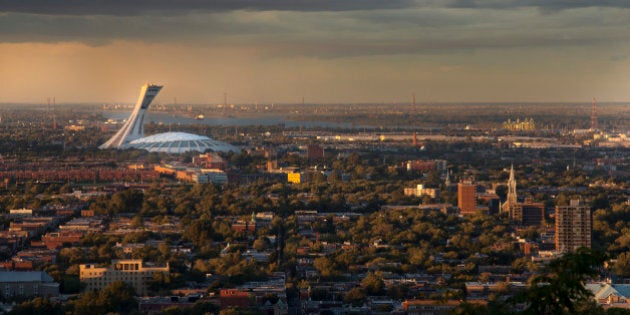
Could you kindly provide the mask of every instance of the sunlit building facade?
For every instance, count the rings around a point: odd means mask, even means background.
[[[79,266],[80,270],[80,282],[85,285],[85,289],[89,291],[94,291],[101,290],[116,281],[122,281],[132,286],[135,290],[137,295],[142,296],[147,295],[149,282],[154,279],[154,275],[157,273],[169,274],[169,265],[161,266],[150,266],[146,264],[141,260],[135,260],[112,260],[111,266],[107,267],[98,267],[94,264],[82,264]]]
[[[471,181],[463,181],[458,184],[458,206],[462,215],[468,215],[475,214],[476,210],[476,185]]]

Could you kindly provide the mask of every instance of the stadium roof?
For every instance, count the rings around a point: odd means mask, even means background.
[[[144,149],[150,152],[161,152],[179,154],[191,151],[203,152],[207,151],[220,152],[239,151],[236,147],[227,143],[215,140],[208,137],[204,136],[181,132],[168,132],[164,133],[156,134],[129,142],[125,147],[129,148]]]

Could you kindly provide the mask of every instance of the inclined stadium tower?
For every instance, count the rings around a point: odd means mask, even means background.
[[[134,140],[139,139],[144,137],[144,120],[146,112],[150,104],[162,88],[162,86],[152,85],[148,84],[143,85],[137,102],[132,113],[129,118],[119,131],[110,139],[99,147],[101,149],[107,149],[111,148],[120,149],[125,147],[125,145]]]
[[[230,144],[223,142],[204,136],[181,132],[169,132],[157,134],[146,137],[144,135],[144,119],[147,109],[163,86],[145,84],[141,89],[140,95],[132,113],[127,121],[115,135],[99,147],[101,149],[127,149],[129,148],[142,149],[152,152],[162,152],[166,153],[179,154],[191,151],[204,152],[208,151],[219,152],[239,152],[238,148]]]

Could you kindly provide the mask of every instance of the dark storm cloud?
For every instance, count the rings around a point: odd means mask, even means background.
[[[606,39],[598,38],[561,39],[552,37],[512,36],[501,38],[481,36],[473,39],[444,39],[434,38],[410,41],[397,41],[389,40],[373,41],[355,40],[337,41],[333,40],[314,43],[310,42],[285,44],[278,44],[260,45],[261,49],[269,52],[270,56],[281,57],[307,56],[321,58],[332,58],[366,56],[403,55],[408,54],[438,55],[447,53],[469,54],[477,50],[493,49],[504,50],[515,50],[527,48],[573,47],[578,46],[595,45],[606,41]]]
[[[149,42],[180,41],[202,38],[209,42],[217,37],[237,36],[243,34],[254,35],[278,32],[282,28],[272,24],[253,21],[237,21],[232,17],[227,17],[223,15],[204,16],[188,16],[184,18],[166,16],[154,17],[140,16],[136,17],[106,16],[59,16],[13,13],[0,15],[0,41],[9,42],[55,42],[74,41],[81,42],[91,45],[99,45],[106,44],[116,39],[125,40],[140,40]]]
[[[180,14],[194,11],[209,12],[220,12],[236,10],[266,11],[270,10],[293,11],[339,11],[362,10],[392,9],[409,7],[414,5],[414,0],[269,0],[265,1],[255,0],[66,0],[0,0],[0,12],[26,13],[52,15],[138,15],[155,13],[160,14]]]
[[[117,40],[156,43],[175,43],[185,45],[211,47],[260,47],[262,55],[286,57],[291,56],[304,56],[330,58],[381,55],[455,53],[484,49],[584,47],[600,44],[630,43],[630,11],[609,7],[625,5],[626,1],[588,1],[488,0],[469,1],[459,0],[278,0],[270,1],[234,0],[203,1],[197,0],[70,0],[66,1],[34,0],[12,1],[0,0],[0,42],[47,42],[78,42],[90,45],[104,45]],[[596,5],[609,6],[605,8],[591,8]]]
[[[121,15],[126,16],[150,14],[173,15],[195,12],[221,12],[239,10],[262,11],[298,11],[309,12],[371,10],[429,7],[440,8],[499,9],[510,9],[526,7],[535,7],[543,11],[558,11],[568,9],[596,7],[607,7],[630,8],[630,0],[458,0],[0,0],[0,12],[41,14],[46,15]]]
[[[451,7],[468,8],[491,9],[511,9],[525,7],[535,7],[540,9],[543,11],[558,11],[570,9],[597,7],[630,8],[630,0],[454,0],[445,3],[446,6]]]

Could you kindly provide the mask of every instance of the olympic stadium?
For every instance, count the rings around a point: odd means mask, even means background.
[[[146,112],[150,104],[163,86],[145,84],[141,89],[139,98],[129,118],[121,128],[106,142],[98,147],[101,149],[127,149],[129,148],[142,149],[152,152],[162,152],[166,153],[179,154],[192,151],[205,152],[209,150],[215,152],[221,152],[238,151],[238,147],[204,136],[181,132],[169,132],[157,134],[145,137],[143,124]]]
[[[166,132],[145,137],[132,141],[125,145],[124,148],[144,149],[150,152],[159,152],[175,154],[179,154],[192,151],[204,152],[208,150],[215,152],[220,152],[239,151],[235,146],[204,136],[181,132]]]

